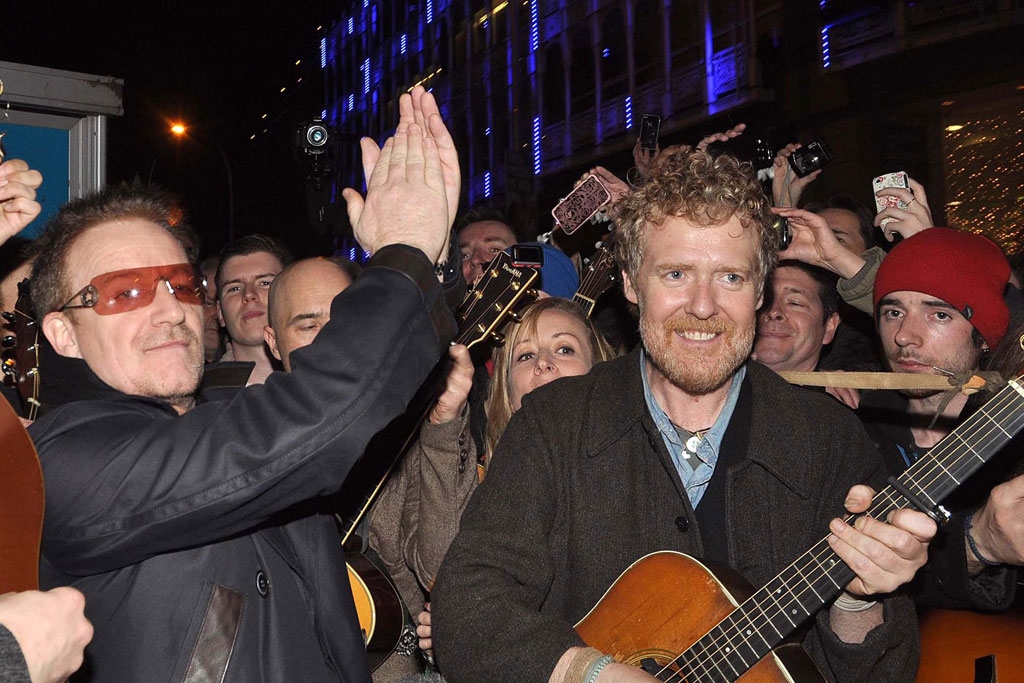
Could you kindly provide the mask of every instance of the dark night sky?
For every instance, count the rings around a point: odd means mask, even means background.
[[[232,167],[235,190],[235,233],[260,232],[287,235],[294,240],[306,222],[302,171],[289,157],[291,136],[297,122],[313,118],[322,106],[317,27],[341,6],[328,0],[266,0],[260,3],[215,0],[157,3],[104,0],[100,2],[6,3],[0,11],[0,60],[124,79],[124,116],[109,119],[108,183],[141,177],[181,194],[204,241],[204,252],[217,250],[226,237],[227,187],[225,164],[209,139],[214,137],[225,151]],[[193,123],[200,140],[175,140],[167,133],[168,121],[181,118]],[[259,117],[267,112],[271,131],[254,142],[248,139],[268,124]]]

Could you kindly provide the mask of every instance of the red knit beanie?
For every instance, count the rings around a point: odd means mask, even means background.
[[[913,291],[936,297],[955,307],[978,331],[991,348],[995,347],[1008,330],[1009,312],[1004,296],[1010,273],[1010,266],[1001,249],[988,238],[976,234],[945,228],[931,228],[920,232],[904,240],[892,249],[882,262],[874,283],[873,300],[876,315],[879,300],[895,291]]]

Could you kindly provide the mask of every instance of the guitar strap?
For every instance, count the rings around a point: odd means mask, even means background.
[[[703,559],[724,566],[733,566],[729,561],[729,537],[727,487],[730,469],[744,460],[750,446],[751,436],[750,425],[753,413],[752,391],[749,378],[745,378],[741,385],[737,402],[721,443],[717,462],[707,488],[694,512],[700,532],[703,548]]]
[[[213,591],[184,679],[182,683],[222,683],[225,677],[239,629],[244,600],[244,595],[216,584]]]

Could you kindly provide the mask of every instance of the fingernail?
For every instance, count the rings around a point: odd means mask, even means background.
[[[836,533],[840,533],[846,528],[846,524],[842,521],[838,519],[833,519],[829,525],[831,530]]]

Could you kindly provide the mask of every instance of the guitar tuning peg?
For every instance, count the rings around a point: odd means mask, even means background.
[[[14,323],[16,319],[14,313],[10,311],[3,311],[2,316],[5,321],[9,323]]]
[[[492,332],[490,336],[493,341],[497,344],[500,345],[504,344],[505,340],[505,336],[503,334],[496,332]]]
[[[12,335],[5,335],[0,343],[4,348],[13,348],[16,344],[16,337]]]
[[[511,319],[516,322],[521,322],[522,319],[520,314],[515,311],[508,311],[506,315]]]

